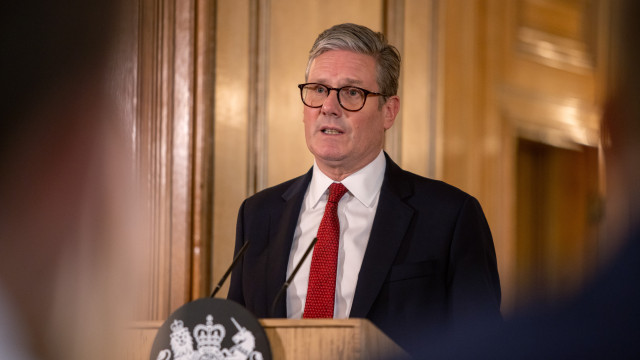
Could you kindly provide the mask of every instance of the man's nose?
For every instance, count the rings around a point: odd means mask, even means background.
[[[338,93],[336,90],[332,90],[328,95],[323,104],[321,108],[321,112],[325,115],[338,115],[341,113],[342,109],[339,103],[338,97]]]

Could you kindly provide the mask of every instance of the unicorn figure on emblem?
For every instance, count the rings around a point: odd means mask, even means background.
[[[231,320],[239,331],[231,338],[235,344],[227,353],[225,359],[239,360],[243,360],[247,359],[252,360],[263,360],[262,354],[260,352],[254,351],[255,347],[255,336],[244,327],[237,323],[238,322],[231,316]]]

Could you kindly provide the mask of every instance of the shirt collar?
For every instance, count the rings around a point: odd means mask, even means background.
[[[341,181],[353,196],[365,206],[369,207],[373,206],[381,187],[383,180],[386,167],[386,161],[382,150],[374,160],[358,171],[350,175]],[[334,181],[322,172],[314,160],[313,172],[308,195],[314,207],[316,206],[329,187]]]

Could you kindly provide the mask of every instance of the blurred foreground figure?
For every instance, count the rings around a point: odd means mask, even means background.
[[[606,233],[603,240],[624,244],[618,255],[581,294],[569,302],[520,314],[499,327],[480,322],[471,324],[455,335],[424,344],[425,349],[436,349],[430,359],[640,359],[640,185],[640,91],[640,50],[637,46],[637,38],[640,34],[640,2],[630,0],[617,2],[614,43],[613,89],[603,117],[603,145],[606,157],[607,183]]]
[[[108,96],[107,67],[113,29],[119,9],[115,1],[63,0],[26,2],[18,1],[3,2],[0,11],[0,84],[2,105],[0,109],[0,359],[86,359],[107,358],[116,346],[110,341],[117,332],[116,321],[121,318],[118,305],[127,290],[116,286],[125,283],[117,271],[127,272],[126,258],[133,253],[121,250],[120,245],[130,240],[130,209],[135,209],[131,201],[131,168],[122,132],[122,120],[114,118],[113,100]]]

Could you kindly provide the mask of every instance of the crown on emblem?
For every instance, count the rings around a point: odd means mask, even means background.
[[[213,315],[207,315],[206,320],[206,325],[200,324],[194,328],[193,333],[195,339],[197,343],[197,349],[205,351],[211,349],[216,348],[220,349],[221,343],[226,333],[225,327],[220,324],[213,324]]]

